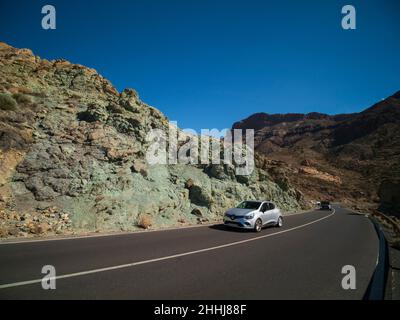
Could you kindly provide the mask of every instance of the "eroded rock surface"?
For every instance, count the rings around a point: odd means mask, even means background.
[[[272,199],[285,210],[295,210],[301,207],[302,200],[297,191],[287,184],[276,183],[266,168],[258,168],[250,177],[236,177],[232,168],[218,165],[209,166],[167,165],[150,166],[144,161],[147,148],[146,135],[151,129],[169,129],[168,119],[158,110],[142,102],[134,89],[127,89],[120,93],[105,79],[94,70],[62,60],[48,61],[35,56],[31,51],[16,49],[0,42],[0,236],[26,236],[80,232],[132,230],[139,228],[153,228],[193,223],[200,223],[220,218],[224,211],[245,199]]]

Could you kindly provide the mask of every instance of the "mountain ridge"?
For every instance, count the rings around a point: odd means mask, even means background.
[[[384,197],[381,185],[387,185],[387,178],[396,185],[400,177],[399,169],[400,157],[400,90],[387,98],[358,113],[333,115],[315,114],[304,114],[270,115],[262,113],[254,114],[243,120],[233,124],[232,129],[255,129],[255,148],[258,153],[270,159],[283,161],[287,165],[292,168],[287,171],[292,183],[311,199],[319,199],[325,196],[333,200],[344,200],[356,205],[362,202],[367,202],[372,207],[379,202],[378,197]],[[311,183],[318,184],[318,180],[312,180],[319,174],[321,178],[326,174],[337,177],[336,181],[341,181],[340,186],[323,183],[319,188]],[[399,210],[399,200],[394,198],[392,205],[385,201],[387,208],[394,210]],[[315,165],[303,165],[312,161]],[[303,183],[296,175],[307,181]]]

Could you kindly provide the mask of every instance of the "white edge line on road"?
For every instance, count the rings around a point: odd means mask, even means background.
[[[0,241],[0,246],[4,245],[19,244],[33,243],[42,242],[47,242],[69,240],[86,239],[107,237],[118,236],[122,236],[140,234],[146,233],[161,232],[185,229],[200,228],[216,224],[214,223],[207,223],[209,224],[193,225],[189,225],[177,227],[158,229],[148,230],[144,230],[125,232],[120,232],[97,234],[92,234],[76,236],[61,236],[57,238],[34,239],[30,240],[26,240],[22,239],[17,241]]]
[[[202,249],[168,256],[146,260],[125,264],[115,266],[96,269],[85,271],[62,275],[50,278],[46,278],[46,282],[53,279],[56,280],[75,277],[120,269],[156,262],[172,259],[215,250],[229,247],[262,239],[285,233],[303,228],[321,221],[327,219],[335,214],[335,208],[332,213],[326,216],[308,223],[295,227],[285,230],[266,235],[234,242],[226,244]],[[0,285],[0,289],[4,289],[8,288],[28,285],[42,282],[42,278],[33,280],[19,282]]]
[[[7,241],[7,240],[0,241],[0,246],[4,245],[21,244],[42,242],[59,241],[68,240],[85,239],[106,237],[115,236],[122,236],[138,234],[147,233],[157,232],[161,232],[185,229],[208,227],[215,224],[215,222],[205,224],[197,225],[191,225],[176,227],[166,228],[162,229],[148,230],[137,231],[125,232],[119,232],[103,234],[93,234],[77,236],[62,236],[58,238],[37,239],[27,240],[22,239],[14,241],[14,240]],[[305,212],[284,214],[284,218],[285,218],[302,214],[314,212],[316,210],[303,211]]]

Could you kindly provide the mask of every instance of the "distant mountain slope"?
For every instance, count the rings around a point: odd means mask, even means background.
[[[332,116],[318,113],[271,115],[263,113],[257,113],[233,125],[233,129],[245,129],[254,128],[256,132],[255,140],[256,150],[269,159],[282,161],[290,181],[310,199],[328,198],[334,200],[343,200],[360,206],[364,203],[373,204],[378,202],[377,196],[381,184],[387,180],[397,181],[400,177],[400,91],[386,99],[359,113]]]

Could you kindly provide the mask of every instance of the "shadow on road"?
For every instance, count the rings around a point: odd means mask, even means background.
[[[222,231],[232,232],[241,233],[246,233],[250,231],[246,229],[241,229],[227,226],[223,224],[219,224],[217,225],[213,225],[209,226],[210,229]]]

